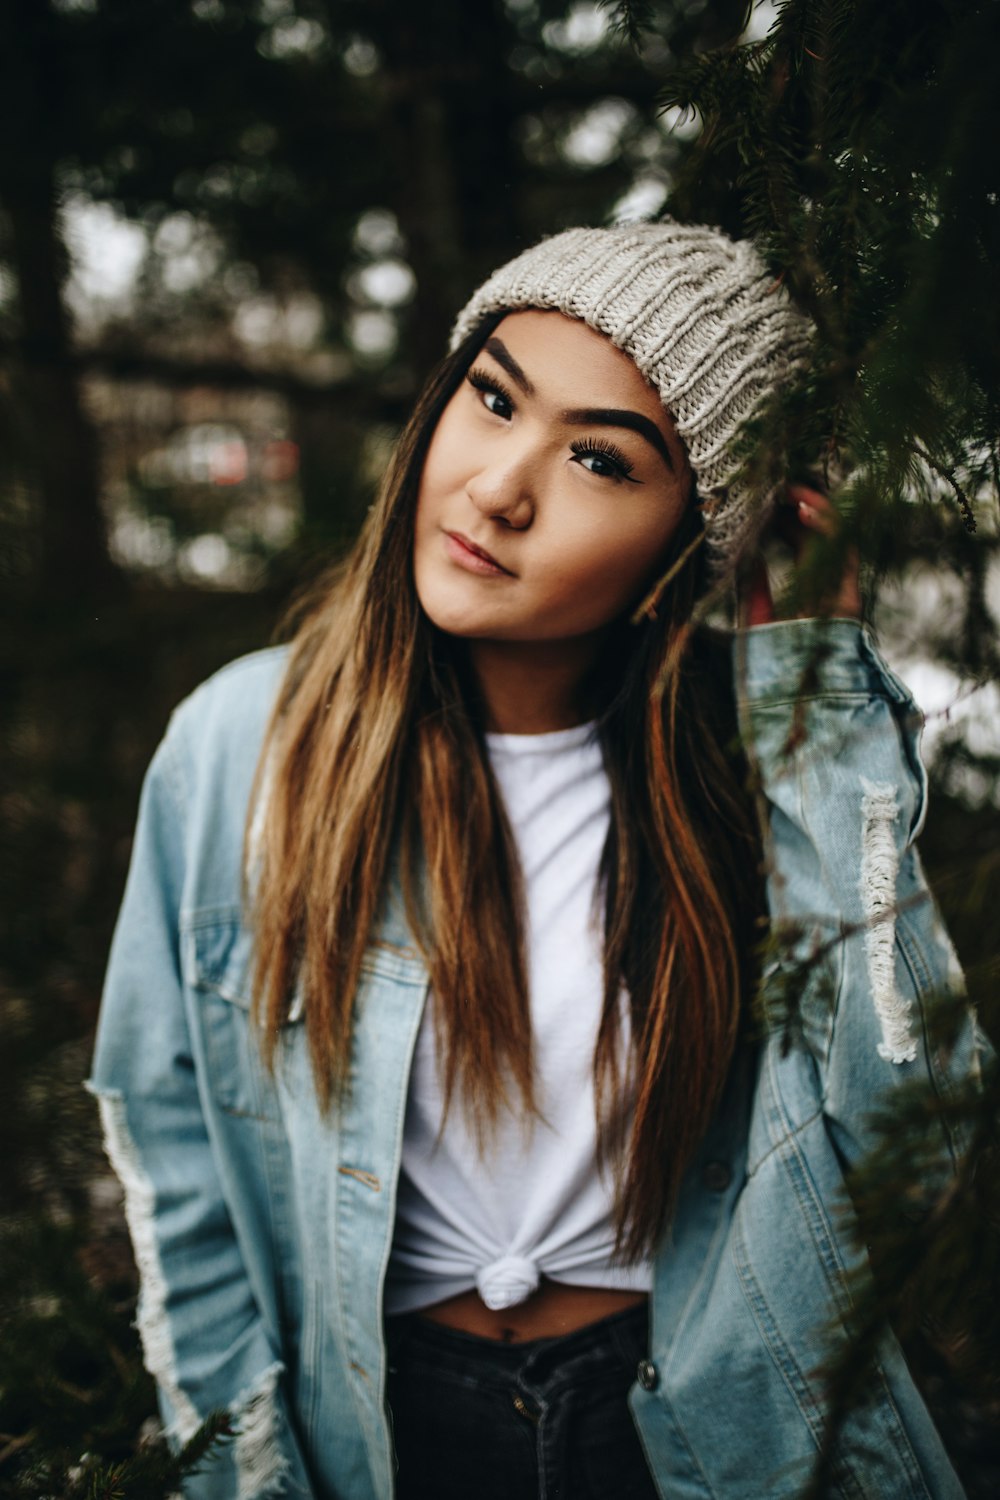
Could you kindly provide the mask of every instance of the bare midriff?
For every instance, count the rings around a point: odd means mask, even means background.
[[[614,1314],[642,1304],[648,1300],[646,1293],[611,1289],[570,1286],[543,1278],[537,1290],[523,1302],[503,1310],[490,1310],[475,1291],[471,1290],[421,1310],[419,1316],[451,1328],[496,1341],[514,1343],[564,1335]]]

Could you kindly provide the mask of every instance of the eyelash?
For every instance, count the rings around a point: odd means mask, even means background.
[[[491,394],[499,396],[513,412],[516,404],[509,392],[495,377],[478,368],[474,368],[467,374],[467,379],[470,385],[483,394]]]
[[[572,442],[569,446],[576,458],[597,457],[606,460],[616,472],[596,477],[607,478],[616,483],[626,480],[638,482],[631,478],[634,466],[618,446],[606,439],[586,439]],[[480,393],[499,396],[513,412],[516,404],[509,392],[494,376],[479,368],[474,368],[467,373],[468,383]]]
[[[610,479],[616,483],[626,480],[634,483],[638,482],[632,478],[633,464],[615,444],[605,439],[587,439],[572,442],[569,447],[578,458],[595,456],[605,460],[612,465],[616,472],[611,474],[596,476]]]

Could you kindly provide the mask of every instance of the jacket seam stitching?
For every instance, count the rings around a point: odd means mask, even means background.
[[[748,1180],[753,1178],[770,1158],[777,1153],[784,1151],[793,1145],[797,1137],[817,1121],[824,1119],[824,1111],[821,1104],[812,1113],[794,1126],[789,1125],[786,1131],[779,1140],[771,1144],[765,1153],[748,1170],[747,1174]]]

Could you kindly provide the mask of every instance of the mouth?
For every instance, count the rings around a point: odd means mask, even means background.
[[[459,565],[470,571],[486,575],[516,576],[508,569],[502,566],[489,552],[460,533],[445,530],[446,546],[449,556]]]

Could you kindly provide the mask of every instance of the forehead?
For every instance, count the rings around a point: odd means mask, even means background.
[[[529,309],[508,313],[495,328],[492,338],[499,338],[535,386],[540,396],[568,407],[603,407],[626,406],[642,413],[663,426],[666,413],[657,391],[649,384],[631,358],[588,324],[557,311]]]

